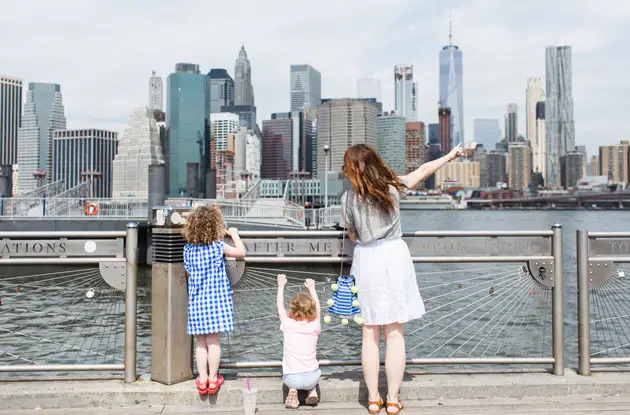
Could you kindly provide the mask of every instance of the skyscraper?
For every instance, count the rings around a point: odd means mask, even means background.
[[[261,151],[261,142],[260,137],[256,134],[252,134],[250,130],[246,137],[246,171],[252,175],[252,178],[261,178],[261,160],[262,156]]]
[[[289,113],[272,113],[271,120],[263,120],[262,158],[261,177],[273,179],[288,179],[291,172],[301,172],[312,173],[312,123],[300,110]]]
[[[211,164],[216,169],[217,187],[217,194],[226,195],[229,185],[234,182],[235,178],[234,173],[235,140],[233,135],[239,128],[239,115],[231,113],[211,113],[210,116]]]
[[[417,101],[417,84],[414,80],[413,65],[396,65],[394,69],[395,93],[395,109],[396,113],[403,116],[409,122],[415,122],[418,120]]]
[[[411,173],[427,161],[427,149],[425,137],[426,130],[424,122],[406,122],[405,147],[405,151],[406,155],[405,160],[405,174]],[[422,187],[422,183],[417,186]]]
[[[573,110],[571,46],[549,46],[546,50],[546,105],[545,109],[546,121],[546,141],[547,151],[546,158],[547,162],[546,181],[548,186],[557,187],[561,185],[561,170],[560,157],[575,148],[575,132]]]
[[[452,137],[451,131],[452,125],[451,108],[445,107],[440,107],[438,112],[439,120],[440,142],[440,146],[441,152],[446,153],[450,152],[452,145],[451,137]]]
[[[435,184],[436,188],[446,184],[472,188],[476,188],[480,187],[480,162],[462,161],[452,161],[446,164],[440,169],[435,172]]]
[[[499,119],[481,118],[479,119],[474,119],[473,124],[473,140],[478,144],[483,145],[486,150],[491,150],[495,148],[496,144],[501,141],[501,132]]]
[[[54,132],[53,170],[52,181],[61,180],[67,189],[71,188],[83,182],[88,182],[90,190],[88,196],[96,198],[110,198],[112,194],[112,182],[113,162],[118,148],[118,133],[112,131],[96,129],[58,130]]]
[[[562,167],[561,172],[561,183],[564,188],[567,189],[575,188],[579,180],[583,178],[583,174],[585,169],[585,156],[582,152],[576,151],[570,151],[560,158]]]
[[[227,141],[228,135],[239,129],[239,115],[232,113],[214,113],[210,115],[210,129],[211,139],[214,143],[214,148],[218,151],[227,149]]]
[[[508,144],[516,142],[518,137],[518,111],[516,103],[509,103],[507,109],[505,120],[505,133],[506,139]]]
[[[235,94],[234,105],[246,105],[255,106],[253,87],[251,79],[251,67],[243,44],[240,50],[235,66]]]
[[[587,176],[599,176],[600,174],[599,161],[599,157],[595,155],[593,155],[590,161],[587,166]]]
[[[536,105],[536,134],[534,140],[530,139],[530,144],[532,148],[533,160],[533,172],[542,174],[543,180],[546,180],[546,168],[547,164],[546,157],[547,146],[546,141],[545,102],[538,102]]]
[[[452,28],[449,28],[449,44],[443,47],[439,54],[440,68],[440,91],[439,106],[451,108],[452,127],[450,148],[464,141],[464,119],[463,96],[463,76],[462,53],[458,46],[452,44]]]
[[[0,166],[11,166],[17,164],[18,134],[21,122],[22,112],[22,80],[18,78],[2,75],[0,75]]]
[[[18,139],[19,189],[21,195],[38,187],[38,182],[34,177],[35,173],[42,172],[47,174],[47,178],[49,182],[52,176],[53,148],[53,131],[66,129],[66,121],[60,88],[60,84],[38,83],[29,83],[23,117]]]
[[[526,137],[531,142],[535,141],[537,132],[536,111],[538,102],[543,101],[543,93],[541,85],[541,79],[538,77],[530,77],[527,79],[526,100]]]
[[[157,123],[152,110],[145,108],[137,108],[132,114],[124,132],[118,144],[117,152],[113,161],[112,188],[112,198],[119,198],[129,197],[146,199],[148,195],[149,177],[149,166],[153,164],[165,164]]]
[[[515,143],[508,146],[508,184],[511,189],[522,190],[526,189],[531,181],[531,152],[529,147],[525,144]]]
[[[629,141],[621,141],[620,144],[599,147],[599,163],[600,175],[608,177],[610,182],[618,184],[629,184],[630,180],[630,145]]]
[[[303,64],[301,65],[291,65],[290,70],[290,105],[291,111],[302,111],[306,108],[316,108],[321,102],[321,74],[310,65]]]
[[[255,106],[249,105],[231,105],[229,106],[222,106],[220,112],[225,113],[232,113],[238,115],[240,125],[245,127],[250,130],[256,132],[258,131],[257,122],[257,110]]]
[[[482,144],[477,144],[473,152],[472,161],[480,163],[480,187],[491,187],[488,179],[488,169],[487,152],[485,148]]]
[[[225,69],[211,69],[207,75],[209,99],[210,101],[210,113],[217,113],[222,112],[222,107],[234,105],[235,97],[235,84],[233,79]]]
[[[393,113],[391,115],[385,112],[384,115],[377,117],[378,139],[378,147],[377,151],[385,163],[398,175],[404,175],[406,168],[406,121],[404,116]]]
[[[199,163],[199,177],[205,178],[206,170],[210,164],[210,148],[209,131],[207,120],[209,113],[209,101],[207,97],[207,75],[200,74],[198,65],[178,63],[176,67],[176,72],[169,74],[167,81],[167,109],[166,120],[169,133],[168,138],[169,182],[169,196],[177,196],[186,194],[187,188],[187,163]]]
[[[322,178],[326,169],[326,157],[323,151],[323,146],[328,145],[330,149],[328,156],[329,162],[327,171],[342,171],[344,153],[350,146],[361,143],[368,144],[377,150],[378,140],[377,115],[378,111],[376,103],[368,100],[356,99],[332,99],[324,101],[318,108],[317,123],[317,164],[318,177]]]
[[[505,153],[498,151],[489,151],[486,155],[487,164],[488,172],[487,180],[490,187],[497,187],[498,184],[502,184],[507,182],[507,166],[506,157]]]
[[[152,71],[152,75],[149,81],[149,103],[148,107],[153,110],[163,111],[163,82],[161,77],[157,76],[155,71]]]
[[[381,80],[376,78],[359,78],[357,81],[357,98],[374,98],[377,102],[381,102]]]

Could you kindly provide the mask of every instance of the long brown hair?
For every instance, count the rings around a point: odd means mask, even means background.
[[[223,238],[225,234],[224,220],[222,214],[217,208],[209,206],[199,206],[193,210],[187,218],[185,227],[183,231],[183,236],[186,242],[193,244],[211,244]]]
[[[359,196],[363,200],[369,197],[379,206],[382,211],[389,213],[393,213],[395,206],[394,198],[390,191],[390,185],[400,192],[404,192],[407,188],[391,169],[386,165],[382,159],[373,148],[365,144],[359,144],[351,147],[345,152],[343,170],[351,182],[354,190]]]

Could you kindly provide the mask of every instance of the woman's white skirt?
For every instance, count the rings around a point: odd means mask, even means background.
[[[351,274],[355,277],[360,305],[365,325],[381,325],[393,323],[404,323],[421,317],[425,312],[425,307],[418,288],[415,269],[407,244],[399,238],[371,242],[366,244],[357,243],[355,247]]]

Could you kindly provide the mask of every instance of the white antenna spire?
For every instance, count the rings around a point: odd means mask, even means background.
[[[452,46],[452,14],[453,13],[449,12],[449,46]]]

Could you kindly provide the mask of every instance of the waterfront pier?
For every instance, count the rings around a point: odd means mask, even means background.
[[[192,339],[185,334],[186,286],[182,264],[181,229],[190,208],[156,209],[149,224],[152,235],[151,268],[138,266],[138,226],[132,222],[124,231],[60,232],[0,232],[7,249],[0,260],[5,271],[0,281],[0,414],[41,409],[43,413],[149,413],[242,412],[242,396],[247,377],[257,388],[260,413],[281,414],[284,392],[280,375],[282,345],[275,308],[275,275],[287,273],[289,294],[302,290],[304,278],[314,278],[325,315],[332,282],[351,263],[352,247],[343,231],[263,230],[240,232],[249,252],[245,260],[227,260],[234,294],[236,330],[222,339],[223,356],[221,370],[227,381],[218,396],[201,401],[194,386]],[[406,325],[408,370],[400,397],[409,403],[407,413],[605,413],[630,409],[630,392],[623,369],[630,359],[628,286],[626,280],[630,233],[579,232],[576,246],[566,248],[562,225],[553,225],[547,229],[490,231],[408,231],[403,233],[417,267],[420,288],[427,307],[427,316]],[[330,324],[324,325],[317,350],[324,373],[320,386],[322,405],[311,414],[364,413],[365,390],[360,373],[360,325],[351,320],[347,325],[334,315]],[[577,256],[576,264],[565,263],[564,249],[573,249]],[[579,285],[579,297],[565,288],[568,280]]]

